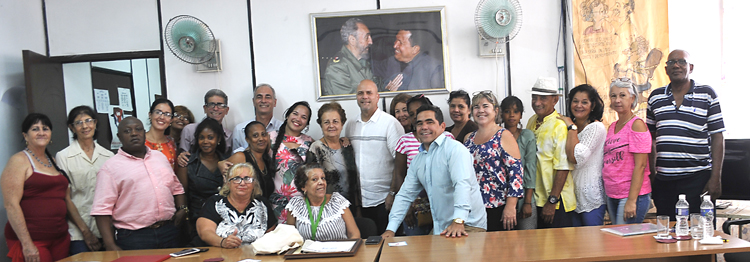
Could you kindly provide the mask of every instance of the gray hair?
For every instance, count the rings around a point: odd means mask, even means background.
[[[631,80],[622,81],[621,79],[614,79],[610,85],[610,91],[613,87],[626,88],[629,92],[634,98],[633,104],[631,106],[631,110],[636,108],[639,102],[635,85],[634,84]]]
[[[264,83],[257,85],[253,90],[255,96],[255,93],[259,88],[264,86],[267,87],[272,90],[273,97],[276,98],[276,94],[275,89],[269,84]]]
[[[225,99],[225,104],[228,104],[228,98],[226,94],[222,90],[218,89],[211,89],[205,94],[204,99],[204,103],[208,104],[208,99],[214,96],[219,96]]]
[[[251,165],[247,163],[239,163],[233,165],[228,171],[225,177],[223,187],[219,190],[219,194],[223,196],[228,196],[230,192],[230,184],[229,180],[239,175],[241,170],[249,170],[251,175],[254,179],[253,186],[253,190],[251,193],[251,200],[257,197],[262,195],[262,191],[258,176],[259,176]]]
[[[343,24],[340,31],[341,37],[342,40],[345,45],[348,43],[348,37],[353,35],[356,39],[358,32],[358,23],[364,24],[364,23],[361,19],[357,18],[350,18]]]

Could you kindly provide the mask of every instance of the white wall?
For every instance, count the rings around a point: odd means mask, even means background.
[[[158,15],[156,1],[152,0],[106,1],[79,0],[46,0],[46,7],[47,20],[50,50],[50,55],[55,56],[83,54],[154,50],[159,50],[159,38]]]
[[[162,0],[162,23],[165,27],[169,19],[178,15],[191,15],[198,18],[208,25],[216,38],[221,40],[221,44],[223,71],[214,73],[195,73],[192,65],[184,62],[175,57],[169,50],[165,43],[164,47],[168,97],[176,105],[184,105],[188,107],[199,122],[205,115],[202,108],[204,92],[214,88],[221,89],[228,94],[230,110],[228,115],[225,119],[224,124],[232,128],[238,123],[254,115],[252,103],[252,75],[247,6],[247,0],[224,0],[221,4],[199,0]],[[272,39],[260,40],[256,38],[256,42],[268,41]],[[278,16],[281,9],[273,10]],[[268,26],[261,23],[258,27]]]
[[[41,1],[28,1],[0,0],[0,18],[4,21],[0,23],[0,35],[4,36],[0,51],[0,141],[3,141],[3,150],[0,150],[0,169],[4,169],[9,157],[24,148],[20,130],[21,123],[27,113],[22,58],[21,50],[25,49],[44,54],[45,48]],[[5,255],[8,251],[4,236],[0,238],[0,261],[10,261]],[[7,215],[4,207],[0,205],[0,226],[4,227],[7,221]],[[0,202],[2,202],[2,195],[0,195]],[[0,234],[4,231],[0,228]]]

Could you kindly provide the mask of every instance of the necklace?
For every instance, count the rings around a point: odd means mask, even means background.
[[[31,154],[39,163],[48,168],[50,168],[53,166],[49,157],[45,155],[45,156],[47,160],[48,164],[46,164],[40,160],[40,158],[35,155],[33,151],[32,151],[27,147],[25,150]]]
[[[628,123],[631,119],[633,119],[636,115],[637,114],[633,113],[632,116],[622,123],[621,124],[619,120],[617,121],[616,130],[619,126],[619,128],[625,127],[623,126]]]
[[[249,152],[249,154],[251,157],[253,161],[253,163],[257,168],[258,166],[258,162],[253,153],[254,152]],[[263,177],[265,177],[267,174],[267,168],[264,164],[264,169],[262,170],[261,171]],[[258,169],[260,169],[259,167]]]
[[[315,241],[318,225],[321,220],[322,220],[322,216],[323,210],[325,206],[327,198],[325,195],[322,203],[318,211],[317,215],[317,219],[313,216],[312,211],[311,205],[308,197],[305,198],[306,202],[306,206],[308,210],[309,216],[309,218],[311,222],[311,239]]]

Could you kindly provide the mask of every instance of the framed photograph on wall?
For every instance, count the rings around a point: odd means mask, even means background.
[[[354,99],[358,85],[362,80],[369,79],[376,83],[381,96],[394,96],[400,93],[445,93],[450,91],[449,61],[445,15],[445,7],[427,7],[422,8],[379,10],[329,13],[315,13],[310,15],[317,100]]]

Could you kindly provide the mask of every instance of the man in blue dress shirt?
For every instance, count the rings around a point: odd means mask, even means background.
[[[418,154],[412,162],[404,182],[395,199],[389,217],[387,229],[381,236],[385,238],[393,237],[411,204],[423,188],[430,199],[430,206],[434,225],[433,234],[439,234],[448,237],[459,237],[468,235],[468,232],[486,232],[486,214],[480,190],[472,164],[472,158],[467,148],[457,141],[444,136],[445,125],[442,112],[438,107],[430,105],[424,105],[417,110],[416,128],[415,135],[422,143]]]

